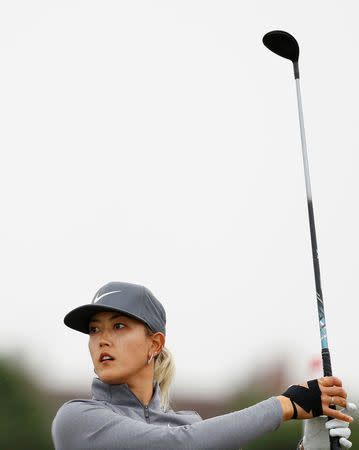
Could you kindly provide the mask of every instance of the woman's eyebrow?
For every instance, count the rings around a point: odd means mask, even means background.
[[[118,313],[114,315],[107,320],[112,320],[119,317],[127,317],[121,314]],[[101,320],[97,319],[92,319],[88,322],[90,323],[95,322],[101,322]]]

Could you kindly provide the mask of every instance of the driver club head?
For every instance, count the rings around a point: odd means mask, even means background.
[[[290,60],[294,63],[297,63],[299,58],[299,46],[295,38],[289,33],[284,31],[279,30],[275,30],[265,34],[263,38],[263,44],[270,50],[280,56]]]

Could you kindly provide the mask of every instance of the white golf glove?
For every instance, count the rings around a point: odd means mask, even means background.
[[[339,442],[343,449],[348,449],[352,447],[352,443],[347,439],[350,437],[351,431],[349,428],[349,423],[338,419],[333,419],[327,422],[327,416],[321,416],[310,419],[304,420],[304,435],[302,444],[305,450],[330,450],[329,432],[331,437],[340,437]],[[355,404],[347,402],[347,408],[339,410],[345,414],[352,415],[357,408]]]

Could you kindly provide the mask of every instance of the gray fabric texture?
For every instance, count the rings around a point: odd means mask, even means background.
[[[174,449],[230,449],[237,450],[241,447],[267,433],[278,429],[282,421],[282,407],[277,397],[272,397],[246,409],[203,420],[196,411],[175,411],[171,409],[165,412],[160,406],[161,392],[158,382],[155,383],[153,396],[148,406],[143,405],[126,383],[114,385],[107,384],[95,377],[92,383],[92,399],[74,399],[63,404],[58,411],[52,423],[51,433],[56,450],[94,449],[98,450],[143,449]]]

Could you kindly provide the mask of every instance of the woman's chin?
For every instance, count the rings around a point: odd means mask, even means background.
[[[100,371],[98,375],[101,380],[102,381],[109,384],[121,384],[120,378],[119,374],[114,373],[114,371],[106,370],[102,370],[104,371]]]

